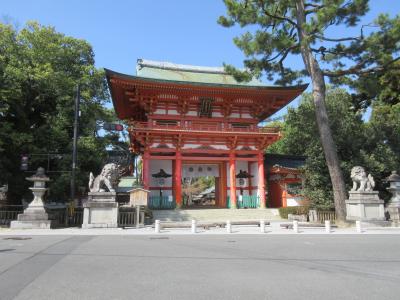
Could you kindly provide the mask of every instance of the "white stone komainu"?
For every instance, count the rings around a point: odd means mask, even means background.
[[[82,228],[114,228],[118,227],[118,204],[116,201],[116,194],[115,190],[120,176],[118,164],[110,163],[104,166],[100,174],[96,177],[90,172],[89,185],[90,192],[88,194],[88,200],[84,205],[84,212]]]
[[[353,182],[353,186],[351,191],[373,191],[374,186],[375,188],[375,183],[373,178],[370,173],[367,177],[367,174],[364,168],[360,166],[356,166],[352,168],[351,173],[351,178]]]
[[[89,181],[89,186],[90,192],[106,192],[105,188],[107,188],[109,192],[115,192],[115,189],[118,183],[118,180],[120,176],[119,171],[119,166],[114,163],[105,164],[101,172],[98,176],[94,177],[93,173],[91,171]]]

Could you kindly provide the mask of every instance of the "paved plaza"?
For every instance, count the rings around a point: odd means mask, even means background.
[[[132,229],[126,230],[79,230],[61,231],[53,230],[51,235],[28,234],[0,228],[0,299],[204,299],[397,299],[400,292],[400,259],[398,250],[400,246],[400,235],[398,230],[381,230],[379,235],[372,230],[359,234],[339,230],[331,234],[308,230],[295,235],[288,231],[284,234],[257,234],[254,228],[254,234],[186,234],[191,229],[165,231],[159,234]]]

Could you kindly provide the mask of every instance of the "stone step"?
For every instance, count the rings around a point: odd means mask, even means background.
[[[178,209],[174,210],[153,210],[153,220],[168,221],[188,221],[192,220],[205,221],[224,221],[229,220],[233,221],[248,220],[258,220],[262,219],[267,220],[281,220],[277,209],[183,209],[179,210]]]

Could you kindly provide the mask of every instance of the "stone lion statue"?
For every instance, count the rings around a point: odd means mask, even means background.
[[[367,174],[364,168],[360,166],[356,166],[352,168],[351,173],[351,178],[353,182],[353,186],[351,190],[352,191],[372,191],[375,186],[375,182],[373,178],[370,173],[367,177]],[[359,188],[357,189],[358,184],[359,184]]]
[[[89,188],[90,192],[106,192],[107,190],[110,192],[114,192],[119,180],[120,174],[119,165],[112,163],[107,163],[103,168],[100,174],[96,178],[91,171],[89,178]]]

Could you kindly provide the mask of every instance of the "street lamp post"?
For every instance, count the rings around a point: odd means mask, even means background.
[[[79,117],[80,93],[80,86],[78,83],[77,87],[77,91],[75,101],[74,122],[74,128],[73,143],[72,164],[71,176],[70,189],[70,195],[71,201],[73,201],[75,197],[75,177],[77,158],[77,141],[78,137]]]

